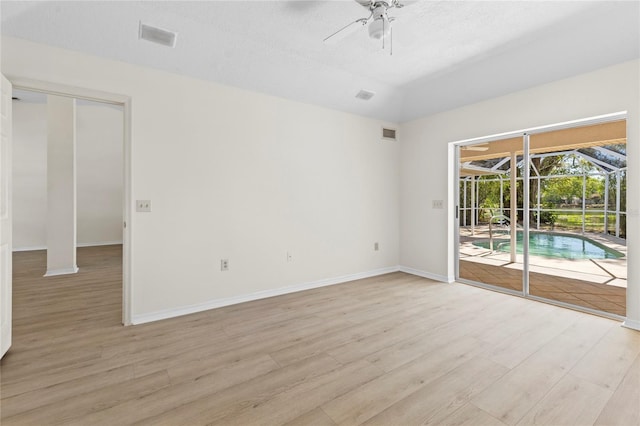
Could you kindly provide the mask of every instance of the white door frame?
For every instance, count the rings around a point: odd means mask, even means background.
[[[131,105],[132,101],[130,97],[126,95],[116,94],[79,87],[21,78],[12,78],[12,76],[6,76],[13,85],[13,89],[20,89],[54,95],[64,96],[119,105],[123,107],[123,193],[123,255],[122,300],[122,324],[127,325],[132,325],[131,319],[132,293],[131,289],[132,249],[132,234],[131,229],[132,205],[131,140]]]
[[[0,358],[4,356],[11,346],[12,336],[12,208],[11,204],[12,180],[12,161],[11,157],[12,147],[12,85],[6,77],[0,73],[2,90],[1,106],[2,122],[2,153],[0,153],[0,174],[1,195],[4,212],[0,212],[0,244],[6,246],[1,259],[4,267],[0,265]]]

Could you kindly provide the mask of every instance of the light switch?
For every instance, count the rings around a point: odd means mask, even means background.
[[[151,200],[136,200],[136,211],[139,212],[151,212]]]
[[[432,208],[435,209],[443,209],[443,200],[432,200]]]

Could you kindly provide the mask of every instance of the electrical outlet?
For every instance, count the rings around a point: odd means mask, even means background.
[[[136,211],[139,212],[151,212],[151,200],[136,200]]]
[[[293,260],[293,256],[292,252],[288,251],[286,254],[287,260],[287,262],[292,262]]]
[[[432,208],[435,209],[443,209],[443,200],[432,200]]]
[[[229,269],[229,260],[227,259],[222,259],[221,262],[221,271],[228,271]]]
[[[374,251],[379,251],[379,244],[380,243],[376,242],[374,244]]]

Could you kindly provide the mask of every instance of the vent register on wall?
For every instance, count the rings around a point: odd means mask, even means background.
[[[139,33],[138,35],[139,39],[144,40],[167,47],[174,48],[176,43],[177,37],[177,33],[139,22]]]
[[[397,130],[395,129],[387,128],[383,127],[382,130],[382,139],[386,140],[395,141],[397,140]]]

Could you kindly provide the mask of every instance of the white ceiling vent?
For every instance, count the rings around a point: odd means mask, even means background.
[[[383,127],[382,130],[382,138],[383,140],[396,141],[397,139],[397,133],[396,129],[387,128]]]
[[[172,48],[175,47],[177,33],[148,25],[144,24],[140,21],[139,28],[139,39],[141,39]]]
[[[375,92],[370,91],[362,89],[356,94],[356,98],[367,101],[371,99],[375,94]]]

